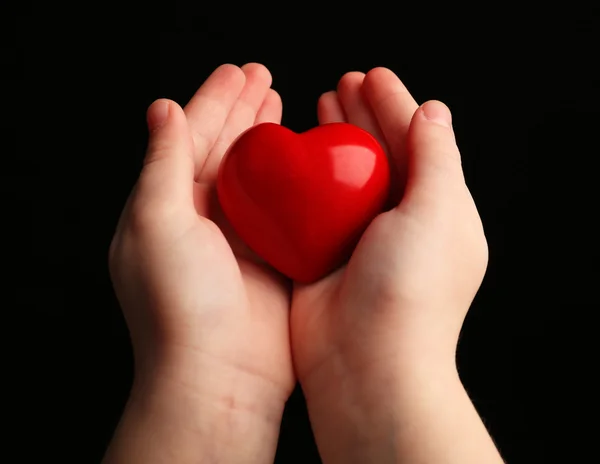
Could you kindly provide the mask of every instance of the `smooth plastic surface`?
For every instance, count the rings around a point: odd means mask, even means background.
[[[310,283],[323,277],[345,262],[350,256],[362,233],[374,217],[381,212],[388,196],[390,177],[388,161],[380,144],[367,132],[349,123],[335,123],[319,126],[300,134],[273,123],[263,123],[249,129],[238,137],[224,156],[220,169],[217,186],[219,200],[226,216],[242,240],[268,263],[285,275],[301,283]]]

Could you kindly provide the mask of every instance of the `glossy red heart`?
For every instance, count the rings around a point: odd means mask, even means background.
[[[238,137],[226,153],[221,164],[217,184],[218,197],[224,213],[242,240],[260,256],[283,274],[301,283],[309,283],[325,276],[347,260],[365,229],[376,215],[382,211],[389,192],[390,175],[388,161],[382,147],[372,135],[356,126],[346,123],[334,123],[319,126],[299,134],[275,123],[263,123],[249,129]]]

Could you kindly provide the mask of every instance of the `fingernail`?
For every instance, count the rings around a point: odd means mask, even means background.
[[[438,101],[429,101],[422,105],[422,110],[425,118],[431,121],[441,125],[448,128],[452,128],[452,117],[448,107],[444,104]]]
[[[147,117],[147,121],[150,132],[154,132],[166,123],[169,113],[169,102],[166,100],[159,100],[154,102],[149,109]]]

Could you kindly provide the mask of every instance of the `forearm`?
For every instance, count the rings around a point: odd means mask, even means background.
[[[346,384],[335,397],[314,395],[307,397],[313,428],[325,464],[351,463],[372,464],[402,463],[437,464],[503,464],[502,460],[494,444],[461,383],[455,368],[450,366],[428,367],[416,365],[412,367],[399,366],[394,374],[382,376],[366,375],[361,385]]]
[[[161,374],[147,380],[136,380],[123,415],[104,459],[104,464],[150,464],[225,463],[264,464],[273,462],[278,438],[280,422],[284,404],[278,397],[268,401],[268,392],[253,392],[239,389],[235,384],[244,384],[231,376],[228,382],[223,382],[222,388],[215,388],[220,381],[215,382],[214,375],[207,374],[208,387],[198,387],[195,381],[187,378],[167,377]],[[261,402],[264,397],[265,401],[264,408]]]

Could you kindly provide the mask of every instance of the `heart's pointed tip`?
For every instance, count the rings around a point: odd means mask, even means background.
[[[308,279],[304,278],[295,278],[290,279],[292,280],[296,283],[304,286],[311,285],[322,279],[319,277],[313,277]]]
[[[317,273],[315,269],[309,269],[304,265],[298,265],[293,269],[285,269],[284,270],[285,266],[279,266],[281,267],[274,266],[279,272],[287,277],[294,282],[301,285],[309,285],[318,281],[322,279],[326,274],[322,271]]]
[[[293,275],[288,275],[288,279],[289,278],[296,283],[302,285],[309,285],[314,284],[321,281],[325,279],[339,270],[344,264],[338,264],[338,265],[324,269],[322,268],[318,273],[315,269],[311,270],[306,269],[297,273],[290,273]]]

